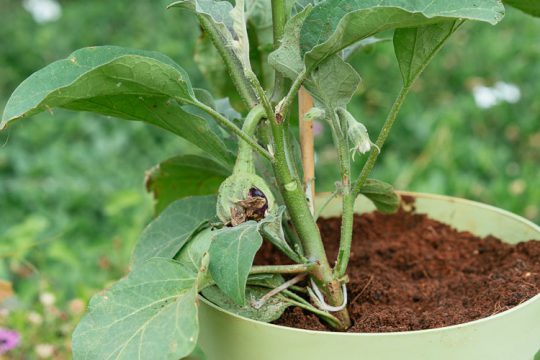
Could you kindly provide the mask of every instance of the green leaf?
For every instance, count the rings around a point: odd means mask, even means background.
[[[152,257],[174,258],[181,249],[192,236],[209,220],[215,217],[216,201],[216,196],[196,196],[182,199],[173,203],[168,207],[155,219],[145,228],[135,248],[132,261],[132,267],[136,268]]]
[[[316,101],[321,102],[328,109],[332,111],[339,107],[344,107],[348,104],[360,85],[361,79],[359,75],[353,67],[338,56],[334,55],[317,67],[311,74],[305,85]]]
[[[316,100],[322,103],[329,109],[333,109],[339,106],[346,106],[357,89],[361,81],[360,77],[353,67],[336,55],[331,57],[312,72],[304,84]],[[299,42],[301,30],[305,20],[310,14],[313,8],[311,4],[287,22],[282,43],[279,48],[269,55],[269,63],[279,72],[291,79],[295,79],[305,68],[300,51]]]
[[[175,259],[180,263],[195,272],[198,270],[203,259],[208,252],[214,235],[214,229],[207,227],[192,236],[188,243],[182,247]],[[204,288],[212,282],[210,274],[205,273],[203,278],[199,279],[199,290]]]
[[[540,17],[540,2],[537,0],[504,0],[504,3],[511,6],[516,8],[526,13],[536,17]]]
[[[183,360],[205,360],[207,359],[205,354],[201,348],[197,345],[196,347],[191,354],[187,357],[182,359]]]
[[[298,253],[294,251],[286,240],[283,229],[282,224],[282,220],[285,209],[285,206],[280,206],[276,214],[271,214],[267,215],[265,219],[260,222],[260,230],[265,239],[271,243],[291,259],[297,262],[302,262],[302,260]]]
[[[404,86],[410,86],[426,67],[438,51],[455,31],[457,30],[463,21],[448,21],[444,22],[415,28],[396,29],[394,36],[394,46],[395,52],[403,79]]]
[[[146,185],[147,191],[151,192],[155,200],[155,207],[156,215],[160,213],[172,202],[188,196],[216,194],[220,185],[230,173],[230,171],[214,161],[197,155],[184,155],[174,157],[162,162],[147,172],[146,177]]]
[[[90,302],[88,313],[78,325],[73,335],[73,343],[74,359],[109,359],[122,360],[145,359],[166,359],[175,360],[190,355],[196,346],[199,330],[197,304],[198,291],[197,286],[198,273],[173,260],[158,258],[154,258],[134,270],[124,279],[117,283],[108,291],[95,295]]]
[[[278,274],[266,273],[268,274],[253,274],[248,276],[247,285],[263,287],[270,288],[270,289],[275,288],[283,284],[285,280],[282,275]]]
[[[328,0],[317,5],[306,19],[302,27],[300,37],[301,50],[305,57],[306,67],[311,70],[318,64],[331,55],[360,40],[385,30],[391,29],[422,26],[447,20],[455,20],[460,19],[477,20],[495,24],[503,18],[504,8],[499,0],[479,0],[472,2],[468,0],[418,0],[414,1],[406,0]]]
[[[379,211],[385,213],[392,213],[398,210],[400,205],[400,197],[395,192],[391,185],[378,180],[372,179],[367,179],[361,188],[360,193],[362,194],[372,201]]]
[[[73,110],[88,111],[120,118],[147,122],[172,132],[184,138],[215,158],[224,165],[234,163],[234,155],[229,151],[217,132],[213,132],[207,121],[182,104],[199,104],[195,96],[188,77],[184,70],[169,58],[158,53],[108,46],[81,49],[73,53],[66,59],[57,61],[36,72],[19,85],[10,98],[5,108],[0,129],[15,120],[57,107]]]
[[[263,322],[271,322],[278,319],[291,304],[281,295],[276,295],[267,300],[264,305],[257,309],[254,305],[260,298],[270,291],[270,289],[256,286],[248,286],[246,290],[246,296],[247,300],[245,305],[240,306],[232,300],[216,286],[206,288],[202,291],[202,295],[207,299],[221,308],[238,315]]]
[[[386,42],[391,40],[391,38],[381,38],[373,36],[360,40],[347,47],[342,50],[342,59],[347,60],[358,52],[363,51],[368,51],[372,47],[377,44]]]
[[[289,20],[286,24],[284,31],[284,35],[280,47],[270,54],[268,60],[269,64],[282,74],[291,79],[295,79],[304,68],[304,64],[300,50],[300,33],[305,20],[313,9],[312,5],[309,5],[300,12]]]
[[[226,227],[214,232],[213,240],[209,252],[212,259],[210,263],[210,273],[215,282],[223,292],[239,305],[245,305],[245,292],[247,279],[256,253],[262,244],[262,238],[259,232],[259,226],[257,222],[253,221],[249,221],[235,227]]]

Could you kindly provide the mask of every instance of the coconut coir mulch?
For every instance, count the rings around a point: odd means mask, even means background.
[[[468,232],[461,232],[426,216],[407,212],[402,209],[396,214],[389,215],[373,213],[355,217],[353,243],[348,275],[349,309],[353,324],[349,332],[392,332],[428,329],[458,324],[486,317],[509,309],[540,293],[540,241],[531,241],[514,245],[507,244],[492,236],[479,238]],[[329,330],[316,316],[297,308],[289,308],[276,324],[292,327],[315,330]],[[319,219],[320,230],[330,259],[335,259],[338,247],[340,218]],[[291,261],[266,243],[255,258],[257,264],[287,264]]]

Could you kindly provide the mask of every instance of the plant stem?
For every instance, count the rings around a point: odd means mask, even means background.
[[[305,77],[305,73],[302,73],[293,85],[286,98],[285,107],[280,107],[281,101],[278,107],[283,110],[274,112],[272,108],[269,109],[265,106],[272,130],[274,150],[274,159],[272,163],[279,187],[294,225],[301,241],[307,258],[315,263],[310,274],[321,287],[327,301],[333,305],[338,305],[342,303],[343,295],[340,284],[333,279],[332,271],[328,262],[318,227],[312,215],[299,179],[296,175],[294,160],[289,163],[288,159],[292,159],[291,150],[288,144],[286,129],[283,123],[286,118],[288,109],[291,104]],[[283,35],[285,6],[284,0],[272,0],[274,38],[274,47],[278,46]],[[340,320],[332,325],[339,329],[344,330],[350,326],[350,321],[347,311],[345,310],[335,314]]]
[[[203,110],[213,117],[215,120],[228,130],[246,142],[250,146],[264,157],[272,161],[273,159],[272,155],[266,150],[261,146],[251,137],[239,128],[233,123],[228,119],[210,107],[204,104],[197,101],[189,102],[189,103]]]
[[[284,124],[274,119],[271,123],[275,150],[274,159],[272,163],[279,187],[292,221],[302,243],[307,258],[316,264],[310,273],[321,289],[328,303],[334,306],[340,305],[343,301],[343,294],[340,282],[334,279],[331,268],[328,262],[318,227],[311,212],[299,179],[291,172],[287,158],[290,149],[287,145],[284,129]],[[338,330],[345,330],[351,325],[347,310],[343,310],[335,314],[340,320]]]
[[[376,143],[377,148],[372,149],[367,160],[362,169],[360,174],[353,187],[353,193],[355,197],[359,194],[362,187],[374,166],[376,161],[383,146],[395,121],[399,112],[410,89],[410,84],[402,87],[379,134]]]
[[[307,73],[304,69],[297,77],[294,81],[284,99],[281,100],[276,109],[276,116],[280,122],[287,117],[289,109],[293,102],[295,97],[307,76]]]
[[[303,172],[305,193],[309,203],[312,214],[314,214],[315,178],[314,155],[313,122],[304,120],[305,115],[313,106],[313,100],[309,93],[302,87],[299,92],[299,124],[300,144],[302,159]]]
[[[284,32],[284,30],[288,15],[286,12],[285,0],[271,0],[272,13],[273,33],[273,46],[276,50],[280,45]],[[285,91],[285,79],[282,74],[274,70],[274,84],[272,98],[272,103],[277,103],[277,101],[281,99]]]
[[[240,139],[238,147],[238,154],[234,168],[234,173],[255,173],[255,168],[253,158],[253,150],[250,144]],[[263,108],[260,104],[251,109],[251,110],[246,117],[242,127],[242,131],[249,136],[254,134],[261,119],[267,116]]]
[[[199,22],[204,29],[206,31],[224,62],[234,84],[240,96],[247,106],[250,108],[254,107],[258,102],[254,92],[245,77],[243,65],[234,53],[231,48],[227,47],[225,41],[219,31],[211,21],[207,19],[202,15],[197,15]]]
[[[341,325],[341,321],[337,318],[329,313],[318,309],[319,308],[316,308],[310,304],[308,306],[305,302],[301,302],[291,299],[287,299],[288,302],[294,305],[309,311],[313,313],[321,318],[325,321],[331,326],[339,329]]]
[[[314,215],[314,220],[315,218],[316,222],[321,215],[323,211],[328,205],[340,192],[339,188],[338,190],[337,188],[325,201],[321,206],[319,206]]]
[[[354,216],[354,196],[351,190],[350,173],[350,159],[346,123],[346,121],[341,121],[340,108],[330,114],[334,139],[338,152],[338,156],[342,181],[341,187],[342,203],[342,217],[340,233],[340,243],[338,255],[334,271],[334,276],[337,280],[345,275],[349,259],[352,239],[352,232]]]
[[[274,49],[277,49],[280,45],[282,39],[287,18],[285,0],[271,0],[272,13],[273,35],[273,41]]]
[[[253,266],[249,273],[252,275],[257,274],[300,274],[309,272],[313,268],[314,264],[296,264],[292,265],[283,265]]]

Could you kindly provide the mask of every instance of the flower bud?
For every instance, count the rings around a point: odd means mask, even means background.
[[[346,109],[342,108],[338,108],[337,113],[340,119],[342,124],[347,128],[347,135],[353,146],[351,150],[353,153],[353,161],[354,159],[354,154],[357,152],[364,154],[370,151],[372,146],[376,146],[371,141],[368,134],[367,128],[361,123],[356,120]]]
[[[304,120],[309,121],[316,119],[320,119],[325,117],[326,115],[324,110],[320,108],[316,107],[312,107],[304,116]]]
[[[273,195],[265,181],[260,177],[254,174],[242,173],[244,174],[235,173],[226,179],[220,186],[217,201],[217,214],[220,220],[226,225],[236,226],[250,220],[260,221],[270,212],[274,211],[276,206]]]

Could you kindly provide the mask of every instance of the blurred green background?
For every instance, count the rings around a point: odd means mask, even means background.
[[[152,214],[152,199],[144,190],[144,172],[159,161],[181,152],[193,152],[189,145],[164,131],[134,122],[117,121],[96,116],[56,110],[18,123],[0,134],[0,278],[13,283],[16,296],[5,303],[0,311],[0,327],[15,329],[22,334],[21,346],[6,355],[10,359],[69,359],[70,334],[90,296],[127,272],[132,245]],[[377,178],[394,184],[397,188],[472,198],[512,211],[539,223],[540,213],[540,21],[510,9],[501,25],[468,24],[455,36],[429,67],[410,95],[374,174]],[[86,2],[81,0],[60,1],[62,13],[56,21],[37,23],[19,0],[3,0],[0,4],[0,109],[18,84],[34,71],[80,47],[107,44],[161,51],[173,58],[191,73],[193,83],[201,87],[207,87],[193,59],[193,50],[199,29],[192,16],[165,9],[166,1],[123,0]],[[354,56],[353,63],[365,81],[350,109],[375,137],[398,90],[400,78],[391,42],[385,42]],[[478,108],[471,91],[478,84],[490,86],[499,81],[515,84],[521,90],[521,99],[515,103],[503,102],[488,109]],[[328,132],[324,130],[317,138],[318,153],[317,190],[331,191],[337,177],[336,158]]]

